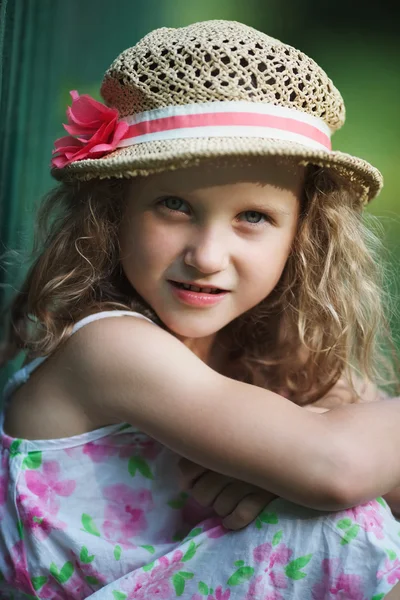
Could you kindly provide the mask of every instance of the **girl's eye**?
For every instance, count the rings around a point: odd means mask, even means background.
[[[245,212],[241,214],[245,217],[245,219],[249,224],[254,225],[260,225],[266,222],[271,222],[271,218],[266,215],[260,212],[256,211],[245,211]]]
[[[168,197],[161,200],[160,204],[171,211],[180,212],[185,212],[182,208],[187,207],[186,203],[182,200],[176,197]]]

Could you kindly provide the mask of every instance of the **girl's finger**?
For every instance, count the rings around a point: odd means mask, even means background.
[[[274,496],[268,492],[261,490],[253,485],[238,481],[234,481],[227,485],[216,498],[213,504],[213,507],[218,515],[222,517],[225,517],[233,513],[240,503],[244,503],[244,508],[245,508],[247,498],[250,498],[249,503],[250,507],[254,505],[254,499],[251,499],[250,495],[257,496],[264,507]]]
[[[237,506],[232,513],[223,519],[223,524],[227,529],[236,530],[244,528],[257,518],[257,517],[275,496],[270,494],[271,498],[268,499],[264,494],[252,494],[243,499]]]
[[[233,479],[213,471],[208,471],[200,477],[192,486],[190,494],[202,507],[211,507],[217,497],[225,487],[231,483]]]
[[[179,476],[181,487],[183,489],[190,489],[195,482],[200,477],[209,470],[205,468],[184,458],[179,461],[178,466],[180,471]]]

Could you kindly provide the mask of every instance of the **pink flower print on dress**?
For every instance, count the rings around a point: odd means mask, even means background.
[[[49,580],[40,590],[40,600],[64,600],[68,599],[79,600],[84,600],[93,594],[95,586],[92,586],[77,574],[74,573],[69,580],[61,585],[51,576]]]
[[[89,456],[93,462],[97,463],[106,461],[109,457],[114,456],[118,454],[118,449],[114,446],[110,444],[95,441],[87,443],[83,446],[83,454]]]
[[[191,600],[228,600],[230,599],[231,591],[227,588],[224,593],[222,586],[218,586],[216,589],[214,594],[208,594],[206,599],[204,595],[202,595],[195,593],[191,598]]]
[[[79,557],[71,550],[71,561],[74,566],[74,574],[80,578],[80,580],[85,580],[91,585],[92,589],[96,590],[102,587],[108,583],[107,577],[101,573],[97,570],[95,568],[91,562],[81,562],[86,559],[83,554]]]
[[[312,600],[321,600],[321,598],[328,598],[336,600],[368,600],[365,596],[362,589],[362,580],[360,576],[355,574],[345,574],[342,570],[341,564],[339,559],[323,559],[321,563],[321,570],[323,574],[321,580],[312,587]]]
[[[340,515],[345,515],[349,518],[353,519],[358,525],[367,532],[373,533],[377,539],[383,539],[384,537],[383,528],[384,520],[380,510],[380,504],[375,500],[374,500],[362,505],[351,508],[341,512]]]
[[[284,543],[279,544],[274,550],[271,543],[268,542],[254,548],[253,555],[255,562],[260,563],[267,562],[265,570],[266,576],[261,575],[251,580],[249,588],[245,600],[283,600],[284,597],[280,594],[279,589],[286,589],[288,584],[288,578],[283,569],[289,562],[293,553]]]
[[[70,560],[65,562],[64,565],[54,565],[59,573],[67,569],[67,579],[61,583],[54,572],[49,577],[44,586],[40,588],[40,598],[43,600],[63,600],[70,598],[76,600],[84,600],[107,583],[107,579],[92,567],[91,563],[85,564],[81,562],[75,553],[71,550],[70,555]]]
[[[271,585],[269,581],[261,575],[251,580],[248,591],[244,599],[245,600],[284,600],[284,598],[279,591],[271,589]]]
[[[105,508],[103,528],[105,537],[112,542],[118,543],[124,547],[135,547],[137,546],[128,540],[137,536],[146,531],[148,527],[146,513],[154,509],[154,503],[151,491],[144,489],[135,490],[124,484],[117,484],[103,488],[103,498],[108,501]]]
[[[48,537],[53,530],[66,530],[67,526],[65,522],[59,520],[56,516],[48,512],[44,511],[42,507],[37,503],[37,499],[29,495],[22,495],[17,496],[17,503],[23,524],[25,529],[33,534],[38,540],[43,541]]]
[[[385,561],[385,569],[381,571],[378,571],[377,576],[379,580],[386,577],[389,584],[394,584],[400,581],[400,561],[397,557],[392,563],[388,557]]]
[[[132,433],[124,433],[110,439],[106,437],[95,441],[86,443],[82,449],[83,454],[89,456],[93,462],[98,463],[106,461],[110,456],[118,456],[123,459],[125,458],[129,459],[133,456],[137,455],[142,457],[147,460],[155,460],[162,450],[163,446],[154,440],[148,438],[142,439],[138,436]]]
[[[162,444],[151,438],[146,435],[127,433],[118,435],[118,445],[120,446],[119,453],[119,458],[130,458],[133,456],[137,455],[148,461],[155,460],[158,456],[165,448]]]
[[[51,514],[57,514],[59,507],[59,501],[57,496],[68,497],[74,492],[76,485],[76,480],[59,480],[60,468],[59,463],[55,461],[49,461],[42,464],[42,473],[35,470],[27,470],[25,474],[25,481],[27,486],[30,491],[40,498],[42,506]]]
[[[7,499],[7,491],[9,476],[8,474],[7,457],[5,453],[2,456],[0,471],[0,521],[3,519],[5,511],[5,506]]]
[[[223,593],[222,586],[218,586],[220,587],[216,588],[215,593],[214,595],[209,596],[209,600],[229,600],[231,592],[228,588]]]
[[[36,597],[36,594],[31,582],[30,576],[27,565],[24,545],[23,540],[19,540],[10,550],[10,557],[5,560],[10,568],[10,572],[7,575],[7,582],[13,585],[17,589],[25,593]]]
[[[273,589],[285,589],[287,586],[287,577],[282,568],[288,564],[291,558],[293,551],[287,547],[284,543],[280,543],[274,550],[271,543],[269,542],[256,547],[253,551],[253,557],[256,563],[266,562],[267,564],[265,571],[268,575],[268,580]],[[276,569],[276,567],[280,567],[280,569]]]
[[[121,584],[120,588],[128,594],[126,600],[148,600],[151,598],[156,598],[160,600],[171,600],[176,598],[176,593],[171,579],[179,570],[187,571],[186,563],[182,563],[183,552],[177,549],[170,560],[167,556],[162,556],[158,561],[158,565],[148,572],[139,572],[133,583],[127,577]]]
[[[202,524],[203,528],[203,532],[207,535],[207,537],[211,539],[215,539],[223,537],[229,533],[229,530],[222,525],[222,517],[218,516],[215,516],[210,518],[203,521]]]
[[[384,539],[383,526],[383,516],[378,512],[374,510],[365,510],[365,511],[357,515],[357,522],[366,532],[370,532],[374,534],[377,539]]]

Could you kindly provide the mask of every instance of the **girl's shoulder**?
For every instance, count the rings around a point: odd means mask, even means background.
[[[123,319],[105,318],[126,315],[138,316],[128,311],[104,311],[87,315],[75,324],[71,334],[57,349],[35,368],[31,370],[32,360],[28,356],[21,370],[27,370],[28,374],[25,381],[14,389],[4,411],[4,432],[13,437],[27,439],[51,439],[74,436],[116,423],[118,420],[107,419],[97,410],[89,414],[77,394],[74,382],[83,379],[81,371],[87,364],[91,351],[91,346],[96,340],[103,339],[97,351],[103,353],[102,360],[107,361],[108,346],[113,336],[122,339],[127,321],[137,322],[146,322],[147,318]],[[96,393],[93,388],[101,384],[101,370],[99,370],[97,380],[86,380],[86,394]],[[119,321],[126,322],[122,327],[114,326]],[[154,327],[151,322],[147,327]],[[133,330],[134,326],[127,329]]]

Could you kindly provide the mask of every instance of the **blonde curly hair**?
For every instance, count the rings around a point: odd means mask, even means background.
[[[362,202],[341,177],[324,168],[308,165],[297,232],[283,274],[273,292],[262,302],[227,325],[219,334],[229,350],[228,376],[273,390],[302,405],[314,402],[325,393],[344,375],[351,383],[354,374],[398,393],[399,383],[395,375],[399,360],[390,333],[387,314],[390,310],[390,297],[385,288],[385,272],[382,268],[382,243],[367,224]],[[2,363],[25,350],[30,358],[50,354],[66,340],[75,322],[87,314],[108,309],[125,309],[141,312],[164,328],[164,324],[128,282],[121,267],[118,234],[129,187],[129,179],[106,179],[62,184],[47,195],[38,213],[33,252],[34,261],[20,290],[4,314],[8,322],[8,338],[4,348]]]

